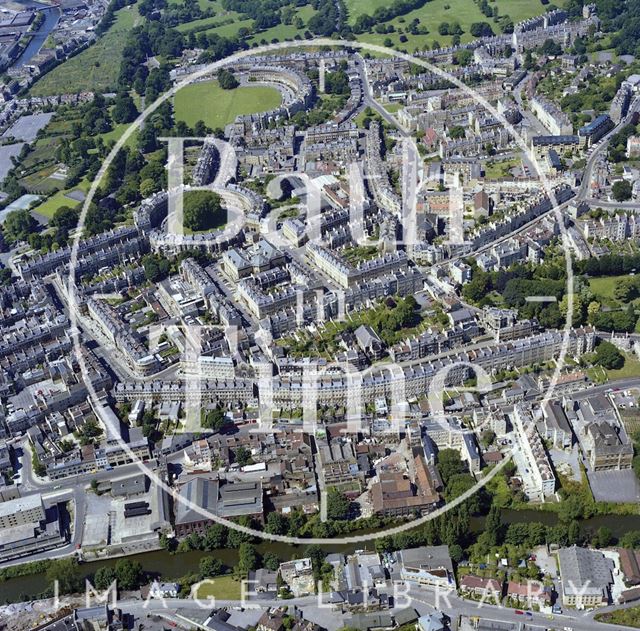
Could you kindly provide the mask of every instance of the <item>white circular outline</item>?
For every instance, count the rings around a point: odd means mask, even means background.
[[[78,303],[74,272],[77,264],[80,237],[87,213],[96,191],[110,164],[118,152],[149,115],[181,89],[216,70],[246,57],[252,57],[277,50],[318,46],[325,47],[358,48],[401,59],[423,67],[453,84],[471,97],[506,127],[519,147],[531,160],[541,180],[543,188],[550,200],[563,238],[567,277],[567,314],[562,343],[555,370],[541,405],[547,403],[552,395],[566,357],[573,312],[573,276],[571,254],[566,230],[554,191],[532,152],[524,140],[509,122],[487,100],[457,78],[431,63],[403,52],[364,42],[318,38],[313,40],[281,42],[244,50],[210,64],[183,79],[146,108],[129,126],[113,147],[97,173],[84,201],[78,221],[78,229],[73,239],[67,292],[74,349],[89,395],[95,403],[99,398],[89,378],[88,368],[83,358],[78,326]],[[251,536],[294,545],[339,545],[365,542],[411,530],[441,515],[460,504],[486,485],[510,460],[515,448],[511,450],[501,463],[463,494],[451,502],[428,514],[395,527],[362,535],[326,538],[310,538],[273,534],[243,526],[207,511],[190,500],[177,496],[169,486],[137,457],[126,442],[122,441],[121,446],[140,470],[169,495],[175,497],[204,518]],[[108,427],[116,435],[119,428]],[[391,113],[390,118],[400,127]]]

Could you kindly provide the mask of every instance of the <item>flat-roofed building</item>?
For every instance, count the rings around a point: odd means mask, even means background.
[[[397,553],[397,559],[400,565],[400,575],[403,580],[415,582],[421,585],[445,587],[455,587],[455,577],[452,562],[447,544],[438,546],[424,546],[416,548],[402,550]]]
[[[0,503],[0,528],[4,529],[29,524],[38,523],[45,519],[45,511],[41,494],[29,495]]]

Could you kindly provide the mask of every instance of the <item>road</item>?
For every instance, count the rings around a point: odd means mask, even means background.
[[[528,72],[523,79],[518,83],[513,92],[513,96],[523,116],[523,118],[526,122],[528,127],[534,130],[537,135],[549,135],[550,133],[528,107],[525,106],[522,99],[522,92],[529,79],[530,75]]]
[[[363,100],[364,106],[368,106],[375,110],[385,121],[397,129],[406,137],[410,136],[409,132],[402,126],[394,116],[390,113],[374,98],[368,78],[366,66],[363,58],[360,53],[355,53],[355,62],[360,75],[363,86]]]
[[[583,201],[589,198],[588,194],[594,167],[599,156],[603,150],[607,148],[612,136],[619,132],[622,128],[630,123],[633,116],[640,108],[640,99],[636,96],[631,103],[627,115],[597,143],[588,159],[583,173],[583,177],[577,195],[578,200]],[[599,204],[599,200],[594,201]]]
[[[593,620],[593,612],[566,611],[562,614],[553,614],[553,623],[547,614],[534,612],[531,618],[515,613],[516,610],[500,606],[465,600],[459,597],[453,592],[437,592],[433,589],[409,584],[399,584],[395,596],[396,612],[409,606],[414,608],[421,616],[439,610],[447,614],[454,623],[462,616],[474,617],[506,623],[524,623],[546,627],[552,624],[554,628],[570,627],[575,631],[612,631],[613,626]],[[126,601],[119,603],[119,607],[137,617],[160,616],[173,621],[185,628],[205,628],[202,624],[213,608],[214,603],[200,602],[188,599],[167,599],[163,602],[151,601],[147,604],[141,601]],[[284,601],[280,600],[262,600],[245,602],[236,600],[216,600],[215,608],[262,607],[281,606],[285,604],[290,607],[295,606],[302,610],[304,617],[313,621],[319,620],[329,631],[333,631],[344,626],[344,618],[340,613],[329,608],[319,600],[316,595]],[[631,629],[618,625],[616,629]]]
[[[585,201],[591,206],[597,206],[606,209],[618,210],[619,209],[625,210],[640,211],[640,202],[622,202],[610,201],[594,198],[586,198]]]

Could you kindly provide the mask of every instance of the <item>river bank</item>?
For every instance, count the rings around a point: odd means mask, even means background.
[[[177,579],[192,572],[197,573],[200,559],[204,556],[214,556],[228,567],[234,567],[238,560],[238,549],[222,549],[205,552],[194,550],[182,553],[171,553],[163,549],[127,556],[131,560],[140,562],[145,572],[154,576],[160,576],[165,580]],[[17,602],[36,598],[48,588],[44,571],[32,574],[8,579],[0,583],[0,603]],[[640,515],[599,515],[580,522],[584,533],[592,534],[602,527],[608,527],[615,538],[619,538],[631,530],[640,530]],[[550,526],[556,525],[559,521],[556,513],[548,511],[504,509],[502,513],[502,521],[507,524],[537,522]],[[263,554],[268,551],[274,553],[284,562],[300,555],[304,547],[274,542],[261,542],[255,545],[258,553]],[[100,567],[114,567],[118,559],[112,558],[82,563],[78,566],[80,578],[91,578]],[[345,555],[364,548],[373,549],[371,542],[366,546],[360,543],[333,545],[326,547],[328,553],[337,552]],[[480,533],[484,530],[485,517],[472,517],[470,526],[471,532]]]
[[[16,59],[12,65],[15,68],[20,68],[26,65],[39,53],[50,34],[55,28],[60,18],[61,14],[59,7],[52,7],[36,2],[26,2],[22,3],[25,8],[30,8],[40,10],[44,16],[44,20],[36,32],[31,37],[29,42],[20,56]]]

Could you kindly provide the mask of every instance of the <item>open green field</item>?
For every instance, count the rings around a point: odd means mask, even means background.
[[[224,576],[218,576],[207,580],[211,581],[200,586],[197,593],[197,598],[201,599],[205,599],[209,597],[213,597],[220,600],[239,600],[241,597],[241,582],[236,580],[229,574]]]
[[[199,32],[214,33],[224,37],[234,38],[240,29],[244,28],[252,31],[254,18],[243,18],[238,12],[225,10],[218,0],[199,0],[203,9],[212,8],[215,12],[214,16],[200,19],[177,26],[177,30],[184,33],[192,31]],[[253,33],[248,39],[248,43],[260,42],[264,40],[270,42],[274,39],[281,41],[292,39],[297,35],[303,35],[304,29],[298,29],[291,24],[280,24],[266,30]],[[310,4],[298,7],[296,14],[305,24],[317,12]]]
[[[387,34],[367,33],[356,36],[358,40],[381,45],[388,38],[397,46],[408,51],[420,50],[426,47],[431,48],[435,40],[443,46],[451,45],[451,36],[441,36],[438,32],[438,26],[443,22],[458,22],[465,32],[461,37],[462,44],[474,40],[469,31],[472,22],[488,22],[498,35],[499,27],[493,21],[482,14],[479,8],[473,0],[430,0],[423,7],[388,22],[394,26],[396,32]],[[496,0],[490,4],[498,8],[499,16],[509,16],[514,23],[544,13],[546,7],[538,0]],[[352,25],[358,16],[364,13],[371,15],[377,7],[391,5],[391,0],[346,0],[349,21]],[[427,34],[412,35],[406,32],[407,41],[403,43],[398,40],[405,26],[416,18],[429,30]]]
[[[211,8],[217,11],[222,8],[218,0],[198,0],[198,3],[201,9],[204,10]],[[184,0],[168,0],[168,5],[173,5],[184,4]]]
[[[187,32],[193,30],[205,30],[202,28],[209,25],[212,26],[219,25],[220,23],[231,19],[236,23],[240,21],[240,14],[234,11],[229,11],[224,8],[219,0],[199,0],[200,7],[204,10],[214,9],[215,16],[204,18],[178,25],[177,28],[180,32]],[[179,4],[172,0],[171,4]]]
[[[636,606],[630,608],[617,610],[605,613],[599,613],[595,615],[595,619],[601,622],[613,625],[640,628],[640,607]]]
[[[108,31],[86,50],[55,68],[34,84],[29,93],[36,96],[85,91],[108,91],[114,89],[120,66],[121,54],[129,31],[140,19],[135,5],[117,11],[115,22]],[[498,34],[499,28],[493,21],[482,14],[473,0],[431,0],[421,8],[390,21],[396,32],[385,34],[367,33],[357,36],[359,40],[380,45],[389,39],[393,46],[412,51],[432,47],[436,40],[441,46],[451,45],[451,36],[439,36],[437,29],[441,22],[459,22],[463,29],[462,42],[467,42],[473,39],[469,31],[472,22],[488,21]],[[240,28],[252,29],[254,18],[243,19],[237,12],[224,10],[219,0],[198,0],[202,9],[213,9],[216,15],[177,26],[178,30],[185,33],[193,30],[216,34],[226,37],[235,37]],[[253,33],[246,41],[250,44],[292,39],[297,35],[302,35],[308,21],[316,11],[308,4],[298,8],[297,15],[305,24],[304,29],[297,29],[292,25],[280,24],[263,32]],[[545,8],[539,0],[495,0],[491,5],[498,8],[500,17],[507,15],[515,22],[543,13]],[[353,23],[360,13],[372,14],[378,6],[388,6],[393,0],[346,0],[349,22]],[[428,33],[416,35],[404,33],[406,25],[417,18],[421,27],[426,27]],[[407,36],[407,42],[400,42],[400,36]],[[169,0],[176,5],[179,0]]]
[[[619,369],[606,369],[600,366],[595,366],[587,369],[587,373],[591,379],[597,383],[604,383],[613,380],[626,379],[640,376],[640,362],[633,354],[623,353],[625,359],[625,363],[623,367]]]
[[[90,184],[85,178],[77,185],[69,189],[59,191],[46,200],[41,204],[33,208],[33,211],[50,219],[52,218],[57,209],[63,206],[67,206],[71,208],[75,208],[81,205],[82,203],[67,197],[65,194],[77,190],[81,190],[86,193],[89,190]]]
[[[469,32],[471,24],[475,22],[488,22],[496,34],[500,34],[500,27],[492,19],[483,15],[474,0],[430,0],[422,7],[403,16],[398,17],[386,23],[394,26],[394,32],[385,34],[365,33],[357,36],[358,40],[381,45],[389,38],[393,46],[412,51],[433,47],[434,41],[445,47],[452,43],[452,36],[440,36],[437,27],[443,22],[458,22],[465,32],[461,37],[463,43],[471,41],[473,37]],[[235,37],[241,28],[252,29],[254,20],[250,17],[244,19],[235,12],[225,10],[218,0],[199,0],[202,8],[212,8],[216,15],[177,26],[179,31],[186,33],[193,30],[216,34],[226,37]],[[316,11],[308,4],[298,8],[297,15],[305,24],[305,28],[297,29],[292,25],[280,24],[263,32],[253,33],[246,39],[249,44],[275,40],[283,41],[303,34],[309,19]],[[492,0],[491,7],[497,7],[500,17],[509,16],[514,23],[544,13],[545,7],[540,0]],[[393,0],[346,0],[349,23],[353,24],[359,15],[366,13],[371,15],[377,7],[389,6]],[[407,24],[417,18],[421,27],[426,27],[427,33],[415,35],[405,32]],[[406,35],[408,41],[400,42],[401,35]],[[170,0],[176,4],[178,0]]]
[[[485,165],[485,179],[489,180],[493,180],[507,178],[511,176],[510,170],[515,167],[520,165],[521,161],[520,159],[515,157],[504,160],[488,161]]]
[[[305,27],[302,29],[297,29],[292,25],[280,24],[267,30],[256,33],[248,40],[250,44],[254,42],[260,43],[264,40],[270,42],[274,39],[281,41],[294,38],[296,34],[302,35],[310,18],[317,12],[311,5],[306,5],[299,8],[296,14],[304,23]]]
[[[624,278],[628,278],[627,274],[620,276],[589,278],[589,285],[591,290],[600,302],[609,306],[619,306],[618,302],[613,295],[613,290],[619,281]]]
[[[105,92],[115,88],[120,66],[122,52],[129,32],[136,24],[140,18],[136,6],[132,5],[119,10],[116,14],[116,19],[107,32],[97,39],[95,43],[88,48],[47,73],[33,85],[29,93],[34,96],[75,93],[85,91]]]
[[[208,127],[221,128],[233,121],[237,115],[255,113],[269,110],[278,106],[281,102],[281,95],[276,89],[262,86],[250,87],[240,87],[233,90],[222,90],[216,81],[206,81],[189,85],[177,92],[174,98],[175,120],[181,120],[191,126],[201,119]]]

